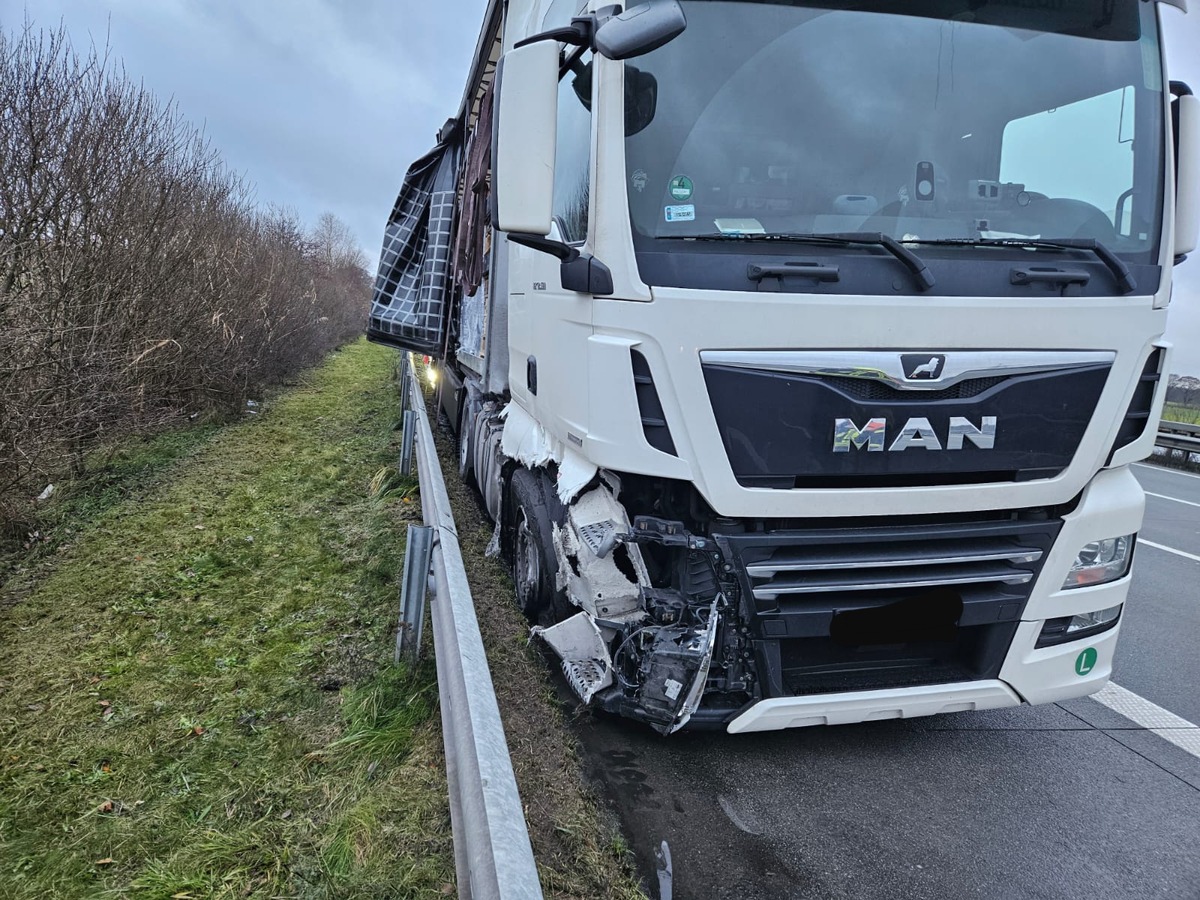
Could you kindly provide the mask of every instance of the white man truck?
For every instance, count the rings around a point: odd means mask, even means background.
[[[624,7],[593,0],[491,0],[460,111],[408,174],[387,229],[369,327],[372,339],[434,357],[440,376],[440,403],[458,437],[460,475],[476,484],[513,572],[517,599],[582,700],[669,733],[686,726],[741,732],[1049,703],[1098,691],[1110,677],[1145,500],[1129,465],[1151,454],[1171,355],[1163,338],[1175,265],[1197,244],[1200,101],[1166,73],[1159,13],[1184,0],[651,0]]]

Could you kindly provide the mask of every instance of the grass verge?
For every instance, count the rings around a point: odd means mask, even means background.
[[[10,601],[20,595],[19,584],[42,576],[57,554],[68,551],[79,530],[117,504],[144,496],[170,474],[175,465],[199,451],[220,428],[215,422],[191,427],[171,428],[153,434],[134,436],[112,447],[92,453],[80,475],[54,484],[53,498],[46,505],[30,499],[19,521],[7,520],[0,523],[0,587]],[[16,505],[0,503],[0,509]]]
[[[1171,403],[1167,403],[1164,407],[1162,418],[1165,420],[1187,424],[1200,425],[1200,408]]]
[[[169,477],[133,499],[110,495],[78,513],[90,522],[74,536],[46,575],[0,609],[0,894],[7,898],[138,897],[433,897],[454,879],[433,670],[389,665],[404,520],[419,518],[413,484],[387,473],[395,453],[394,353],[358,341],[338,353],[253,420],[215,431],[175,458]]]

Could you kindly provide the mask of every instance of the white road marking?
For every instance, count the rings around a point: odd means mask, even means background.
[[[1180,556],[1200,563],[1200,556],[1183,551],[1143,539],[1139,537],[1138,544],[1148,546]]]
[[[1163,472],[1188,477],[1200,479],[1200,475],[1179,471],[1179,470],[1162,466],[1151,465],[1142,463],[1134,463],[1133,465],[1138,468],[1149,469],[1158,472]]]
[[[1112,682],[1091,698],[1196,757],[1200,759],[1200,728],[1187,720]]]
[[[1195,502],[1160,494],[1154,493],[1149,491],[1145,491],[1146,495],[1162,499],[1170,500],[1175,502],[1200,508],[1200,503]]]

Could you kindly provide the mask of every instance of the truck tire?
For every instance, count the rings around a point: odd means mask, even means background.
[[[556,607],[556,584],[558,565],[553,545],[551,512],[543,488],[543,479],[527,469],[517,469],[510,479],[509,489],[512,506],[512,574],[518,606],[531,622],[542,624],[552,623]]]
[[[469,486],[474,486],[475,482],[474,471],[474,450],[471,434],[474,424],[469,415],[469,404],[465,390],[463,400],[460,404],[459,417],[457,432],[457,470],[461,481]]]

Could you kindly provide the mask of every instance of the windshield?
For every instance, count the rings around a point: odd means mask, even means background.
[[[679,38],[626,67],[640,83],[656,83],[657,101],[652,122],[626,139],[631,215],[639,249],[654,249],[654,239],[710,235],[879,232],[901,239],[1042,237],[1096,239],[1138,263],[1157,263],[1164,130],[1161,67],[1154,4],[1130,0],[1081,2],[912,2],[900,13],[880,11],[900,5],[882,2],[827,4],[684,1],[689,27]]]

